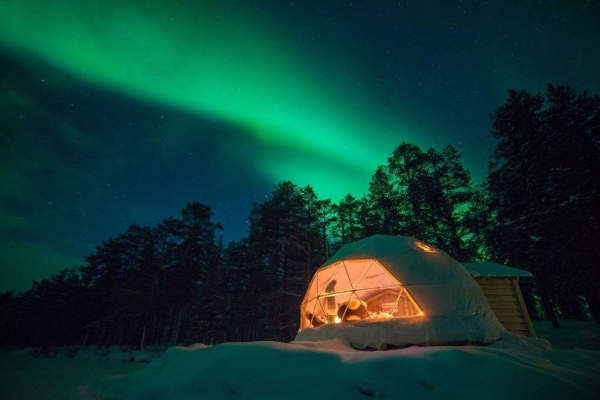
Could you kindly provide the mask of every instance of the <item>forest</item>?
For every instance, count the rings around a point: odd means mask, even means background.
[[[600,324],[600,129],[600,98],[565,86],[549,85],[544,95],[511,90],[505,103],[491,113],[492,133],[497,142],[489,161],[487,179],[477,186],[461,163],[461,155],[454,147],[424,150],[413,144],[402,143],[376,168],[363,197],[357,198],[349,194],[336,203],[319,197],[310,186],[301,187],[287,180],[276,185],[267,201],[253,204],[246,238],[224,244],[221,233],[224,226],[214,220],[210,205],[187,202],[178,218],[168,218],[155,226],[131,225],[125,232],[103,241],[81,266],[66,269],[33,284],[25,293],[0,293],[0,346],[32,346],[46,348],[69,345],[118,345],[134,348],[203,342],[209,345],[226,341],[293,340],[298,329],[300,304],[314,271],[342,245],[375,234],[410,235],[444,250],[459,261],[492,261],[531,271],[533,278],[520,281],[529,310],[533,319],[548,319],[558,328],[560,319],[593,319]]]

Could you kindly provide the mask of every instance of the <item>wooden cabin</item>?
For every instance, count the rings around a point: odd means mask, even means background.
[[[490,262],[478,263],[466,263],[462,263],[482,289],[491,308],[497,318],[504,327],[509,331],[528,337],[536,337],[527,309],[525,305],[519,285],[519,278],[524,277],[531,277],[532,275],[527,271]]]

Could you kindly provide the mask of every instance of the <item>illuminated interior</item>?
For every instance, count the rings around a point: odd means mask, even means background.
[[[422,311],[405,287],[386,270],[377,260],[371,259],[349,260],[340,261],[317,271],[310,284],[301,306],[301,315],[300,330],[332,323],[340,323],[367,320],[384,320],[394,318],[405,318],[423,315]]]

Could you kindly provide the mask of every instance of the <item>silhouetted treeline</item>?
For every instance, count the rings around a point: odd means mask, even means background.
[[[315,270],[342,245],[377,233],[415,236],[444,250],[460,261],[491,260],[531,271],[535,279],[522,281],[532,317],[584,318],[589,314],[599,321],[600,247],[595,239],[599,237],[600,143],[600,99],[560,86],[549,86],[546,96],[510,91],[508,101],[492,114],[493,134],[499,141],[490,161],[489,175],[482,185],[474,186],[457,150],[450,146],[439,151],[402,143],[374,173],[365,196],[357,199],[349,193],[337,203],[319,198],[311,187],[299,187],[288,180],[275,186],[269,199],[252,207],[247,237],[224,245],[220,235],[222,225],[214,221],[210,206],[195,202],[186,204],[179,218],[168,218],[155,227],[131,226],[127,231],[100,244],[83,266],[65,270],[37,283],[24,294],[5,293],[0,296],[0,345],[53,346],[76,344],[118,345],[137,347],[183,343],[264,340],[292,341],[298,328],[300,302]]]
[[[526,269],[534,274],[546,315],[556,324],[555,312],[566,318],[583,318],[585,299],[596,322],[600,322],[600,125],[600,97],[577,92],[568,87],[549,85],[545,95],[511,91],[505,104],[492,114],[493,127],[492,134],[499,140],[491,159],[488,177],[485,183],[487,218],[480,218],[481,228],[489,256]]]

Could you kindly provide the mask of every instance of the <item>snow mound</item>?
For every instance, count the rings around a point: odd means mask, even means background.
[[[75,355],[74,353],[73,358],[83,360],[94,360],[132,362],[149,363],[163,355],[164,349],[159,348],[155,349],[137,350],[124,350],[119,346],[115,345],[107,348],[96,346],[82,347],[77,349]]]
[[[50,358],[69,359],[99,361],[117,361],[126,362],[149,363],[161,357],[165,351],[165,347],[148,347],[143,350],[132,350],[124,349],[117,345],[107,347],[94,345],[92,346],[71,346],[52,348],[47,349],[41,348],[30,348],[32,347],[4,350],[2,353],[9,356],[27,356],[35,358]]]
[[[367,348],[380,349],[388,345],[398,346],[415,345],[434,345],[469,342],[483,344],[488,344],[498,339],[505,330],[494,316],[490,313],[484,313],[479,315],[463,318],[456,316],[443,316],[409,320],[395,319],[384,321],[366,321],[337,324],[328,324],[315,328],[304,329],[297,334],[295,341],[320,341],[338,338],[356,349],[363,349]]]
[[[201,345],[171,348],[159,359],[133,374],[108,380],[100,380],[79,390],[80,399],[240,399],[314,399],[419,398],[504,399],[508,398],[551,399],[565,398],[594,399],[600,391],[600,353],[580,350],[560,351],[551,350],[546,340],[520,339],[509,333],[503,333],[501,339],[487,347],[461,346],[412,347],[387,351],[360,351],[352,349],[339,339],[323,342],[306,342],[285,344],[276,342],[230,343],[209,347]]]

